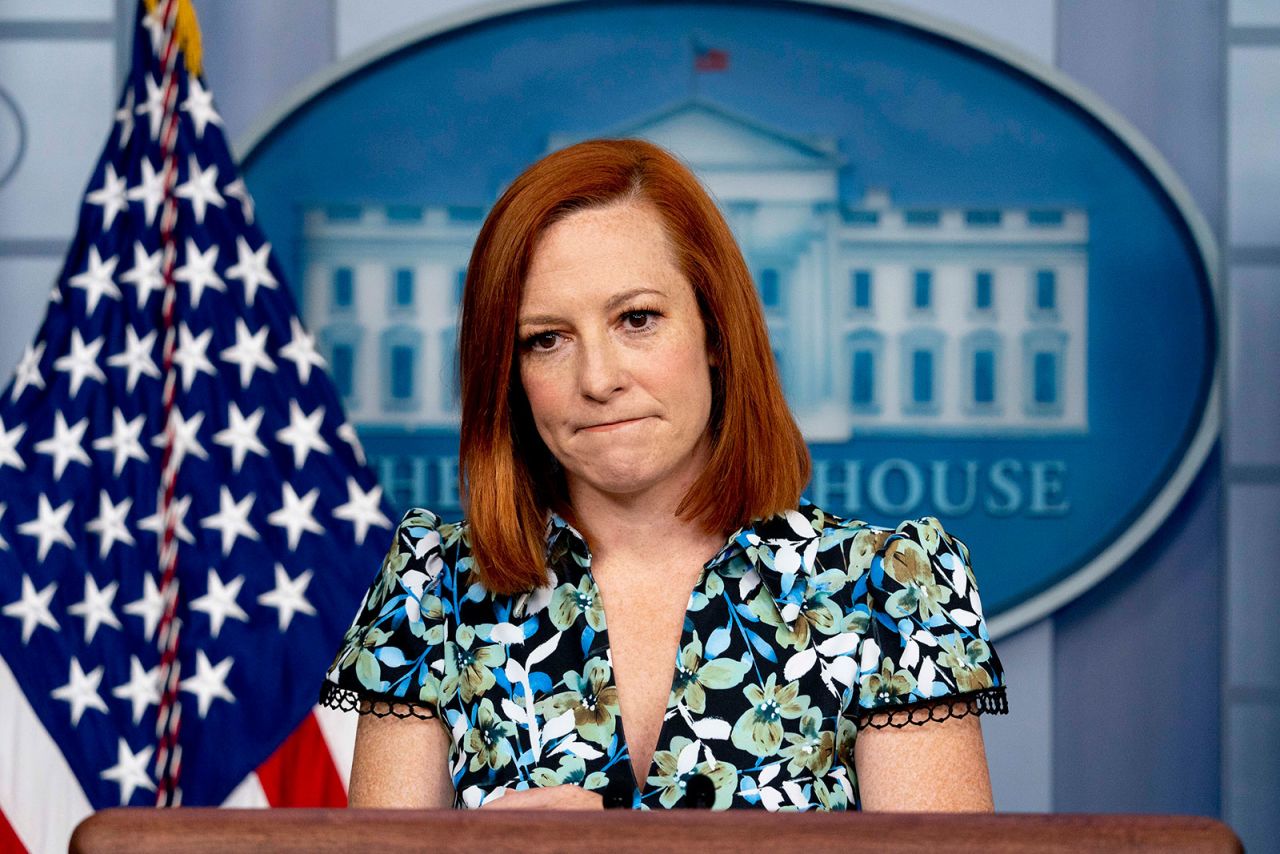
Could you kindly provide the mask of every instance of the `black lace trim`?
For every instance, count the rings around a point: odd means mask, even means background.
[[[412,717],[425,720],[438,717],[435,711],[431,706],[404,700],[404,698],[384,697],[371,693],[360,693],[334,685],[332,682],[324,681],[321,686],[319,705],[327,708],[348,712],[353,711],[378,717],[392,716],[401,719]]]
[[[859,730],[870,728],[880,729],[888,727],[898,728],[981,714],[1008,714],[1008,703],[1004,685],[938,700],[927,700],[898,707],[861,711],[856,719],[856,724]]]

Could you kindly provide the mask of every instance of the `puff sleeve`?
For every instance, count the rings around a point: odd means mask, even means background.
[[[1005,680],[999,659],[990,641],[968,549],[962,541],[947,534],[935,517],[903,522],[879,544],[865,579],[865,592],[858,596],[867,609],[869,625],[858,650],[856,719],[859,727],[900,726],[983,712],[1006,713]]]
[[[415,508],[406,513],[395,531],[390,549],[362,602],[321,685],[320,704],[332,708],[401,717],[442,717],[441,683],[444,666],[444,649],[451,611],[450,576],[444,558],[439,517],[429,511]]]

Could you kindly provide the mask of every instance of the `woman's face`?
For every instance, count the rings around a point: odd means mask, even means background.
[[[673,487],[682,494],[702,470],[709,456],[708,428],[712,395],[705,329],[692,287],[680,269],[657,212],[646,204],[620,203],[573,213],[546,229],[537,244],[523,289],[518,316],[518,355],[521,380],[539,436],[564,469],[571,496],[576,501],[595,495],[636,496],[654,488]]]

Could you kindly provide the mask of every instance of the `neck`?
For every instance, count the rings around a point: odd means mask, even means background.
[[[568,487],[575,525],[587,539],[595,566],[602,564],[627,564],[634,560],[652,561],[655,544],[664,555],[701,555],[698,566],[711,558],[722,546],[726,535],[721,532],[707,532],[698,519],[677,518],[676,509],[701,470],[697,466],[693,473],[685,477],[671,479],[642,492],[622,494],[602,492],[571,478]]]

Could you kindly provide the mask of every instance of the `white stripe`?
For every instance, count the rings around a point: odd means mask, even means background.
[[[313,711],[323,735],[345,791],[349,791],[349,784],[356,733],[359,715],[316,705]]]
[[[223,807],[232,808],[268,808],[269,804],[267,797],[256,772],[248,775],[228,796],[222,804]]]
[[[0,764],[0,808],[19,839],[31,852],[66,851],[74,827],[93,811],[79,783],[60,750],[37,717],[8,666],[0,656],[0,755],[5,759]]]

